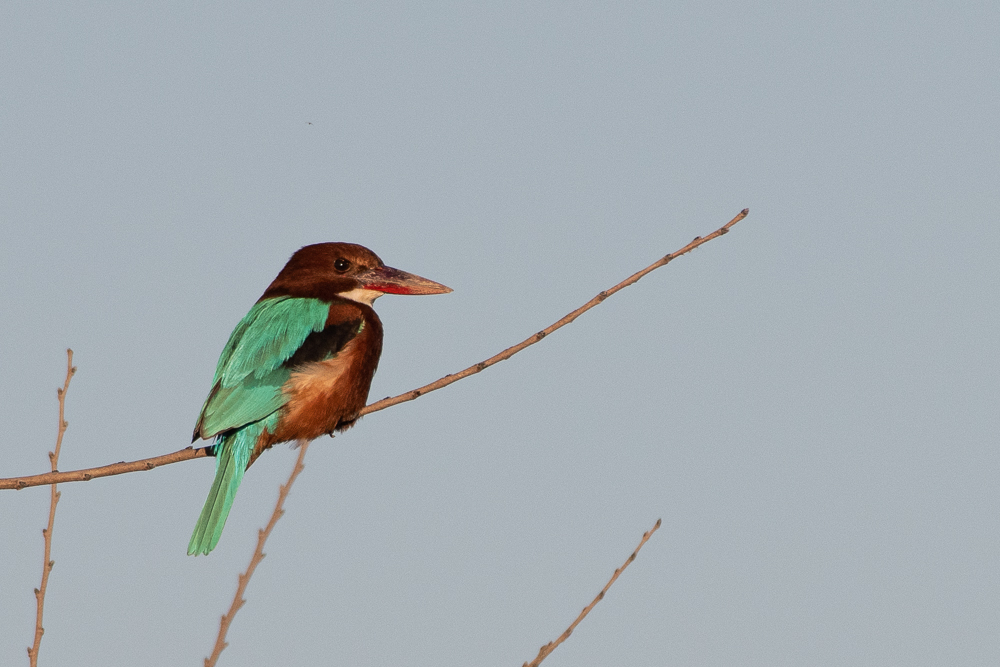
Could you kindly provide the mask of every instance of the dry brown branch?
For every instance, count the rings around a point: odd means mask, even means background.
[[[726,234],[731,227],[748,215],[750,209],[743,209],[738,215],[719,229],[704,237],[697,237],[681,249],[669,254],[610,288],[601,292],[582,306],[571,312],[556,322],[521,342],[489,358],[455,374],[450,374],[434,382],[394,397],[388,397],[367,406],[360,413],[364,415],[391,407],[397,404],[413,400],[427,393],[442,388],[476,373],[509,358],[524,349],[538,342],[551,333],[572,322],[582,314],[604,301],[608,297],[633,284],[652,271],[665,265],[678,257],[719,236]]]
[[[594,599],[556,640],[541,647],[535,659],[529,663],[525,662],[523,667],[536,667],[563,642],[570,636],[576,627],[604,597],[607,592],[627,566],[634,561],[639,551],[652,535],[662,525],[659,518],[654,527],[643,535],[639,544],[621,567],[617,569],[604,587]]]
[[[297,459],[292,471],[286,483],[280,487],[276,505],[269,521],[265,528],[258,531],[258,541],[254,552],[246,571],[238,577],[238,586],[229,610],[221,617],[218,635],[211,655],[204,660],[204,667],[214,667],[222,651],[227,647],[226,636],[229,628],[236,614],[246,601],[243,597],[249,581],[257,567],[265,556],[263,549],[264,545],[277,522],[284,513],[283,505],[293,483],[304,468],[303,459],[310,443],[302,441],[300,445]]]
[[[60,472],[55,471],[48,473],[24,477],[0,479],[0,489],[13,489],[18,490],[31,486],[80,481],[88,481],[92,479],[131,472],[151,470],[162,465],[208,456],[207,448],[195,448],[190,446],[172,453],[151,458],[128,462],[121,462],[104,466],[74,471]]]
[[[27,649],[29,658],[30,667],[37,667],[37,663],[41,640],[44,633],[43,622],[44,600],[47,588],[48,579],[54,563],[51,557],[52,534],[57,503],[61,495],[53,482],[51,486],[51,499],[47,527],[43,529],[44,547],[44,556],[40,587],[34,590],[36,601],[36,619],[33,646]],[[67,349],[67,371],[63,387],[57,390],[58,402],[58,427],[56,443],[54,451],[48,453],[52,470],[56,472],[63,439],[68,424],[65,420],[65,399],[71,380],[77,369],[72,365],[73,353],[72,349]]]
[[[612,295],[633,284],[652,271],[693,250],[703,244],[728,232],[730,228],[748,215],[750,209],[744,209],[737,216],[720,228],[704,237],[698,237],[682,248],[665,256],[611,288],[601,292],[585,304],[551,325],[521,342],[485,360],[454,374],[447,375],[429,384],[393,397],[388,397],[366,406],[361,412],[362,416],[388,408],[397,404],[409,401],[482,371],[536,343],[551,333],[568,324]],[[0,478],[0,489],[18,489],[46,484],[82,481],[88,481],[94,478],[152,469],[159,466],[207,456],[206,449],[189,447],[170,454],[132,462],[122,462],[101,467],[69,472],[55,472],[38,475],[9,478]]]

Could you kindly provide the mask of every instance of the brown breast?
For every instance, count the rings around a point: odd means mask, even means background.
[[[309,440],[349,428],[356,420],[361,409],[365,406],[372,379],[376,370],[382,346],[382,326],[373,309],[361,304],[350,304],[361,310],[365,323],[360,333],[352,339],[331,359],[303,364],[296,369],[281,389],[289,398],[282,411],[275,433],[264,432],[251,457],[251,463],[266,449],[280,442],[296,440]],[[331,318],[345,309],[347,305],[334,305],[331,309]]]

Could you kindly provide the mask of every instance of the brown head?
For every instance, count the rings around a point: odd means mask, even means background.
[[[369,305],[378,297],[386,293],[412,295],[448,293],[451,289],[443,285],[406,272],[385,266],[381,259],[371,251],[361,245],[346,243],[321,243],[303,247],[295,252],[260,299],[282,296],[314,298],[330,301],[335,297],[346,298]]]

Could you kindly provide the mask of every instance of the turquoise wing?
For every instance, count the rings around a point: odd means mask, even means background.
[[[220,357],[216,370],[212,389],[201,411],[193,438],[209,438],[263,419],[280,409],[288,399],[280,389],[290,376],[292,370],[284,364],[299,348],[310,334],[325,329],[330,304],[317,299],[278,297],[258,302],[235,328]]]

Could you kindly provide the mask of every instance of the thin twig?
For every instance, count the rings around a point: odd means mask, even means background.
[[[746,217],[750,209],[745,209],[721,228],[703,237],[698,237],[679,250],[667,255],[609,289],[601,292],[585,304],[548,327],[536,333],[520,343],[457,373],[447,375],[429,384],[393,397],[388,397],[366,406],[359,415],[364,415],[379,411],[403,402],[407,402],[480,372],[538,342],[551,333],[571,322],[612,295],[636,282],[649,273],[711,240],[727,233],[731,227]],[[85,481],[99,477],[149,470],[163,465],[208,456],[206,449],[189,447],[173,453],[132,462],[122,462],[101,467],[69,472],[55,472],[37,475],[8,478],[0,478],[0,489],[18,489],[46,484]]]
[[[508,348],[490,358],[455,374],[451,374],[424,386],[394,397],[388,397],[367,406],[360,412],[363,415],[382,410],[397,404],[413,400],[427,393],[442,388],[476,373],[511,357],[522,350],[538,342],[551,333],[572,322],[585,312],[593,308],[615,293],[635,283],[650,272],[667,264],[678,257],[719,236],[726,234],[731,227],[748,215],[750,209],[744,209],[735,217],[719,229],[704,237],[697,237],[686,246],[664,257],[612,287],[601,292],[585,304],[565,316],[561,319],[518,344]]]
[[[47,527],[43,529],[44,547],[44,559],[40,587],[33,590],[36,600],[36,619],[33,646],[27,649],[30,667],[37,667],[37,663],[41,640],[44,633],[43,620],[44,602],[49,576],[54,565],[51,555],[52,534],[57,503],[61,495],[54,482],[51,486],[51,499]],[[71,380],[77,369],[72,365],[73,353],[72,349],[67,349],[67,371],[63,387],[57,390],[58,402],[58,427],[56,443],[54,451],[48,453],[52,470],[56,472],[64,434],[68,426],[65,416],[65,399]]]
[[[104,466],[74,471],[60,472],[54,472],[30,476],[0,479],[0,490],[5,489],[19,490],[23,488],[48,484],[85,481],[97,478],[132,472],[151,470],[162,465],[208,456],[207,447],[196,448],[190,446],[172,453],[151,458],[128,462],[121,462]]]
[[[627,566],[634,561],[639,551],[652,535],[662,525],[659,518],[654,527],[643,535],[639,544],[621,567],[617,569],[604,587],[594,599],[556,640],[541,647],[535,659],[529,663],[525,662],[523,667],[536,667],[563,642],[570,636],[577,626],[604,597],[607,592]]]
[[[227,647],[226,636],[229,628],[236,614],[246,601],[243,597],[250,579],[258,566],[265,556],[263,549],[270,534],[278,521],[284,513],[283,505],[294,482],[304,468],[304,457],[309,445],[309,441],[300,441],[298,457],[290,475],[286,483],[280,487],[277,503],[269,521],[265,528],[258,531],[258,541],[254,552],[246,571],[238,576],[238,586],[229,610],[221,617],[218,635],[211,655],[204,660],[204,667],[214,667],[222,651]]]

